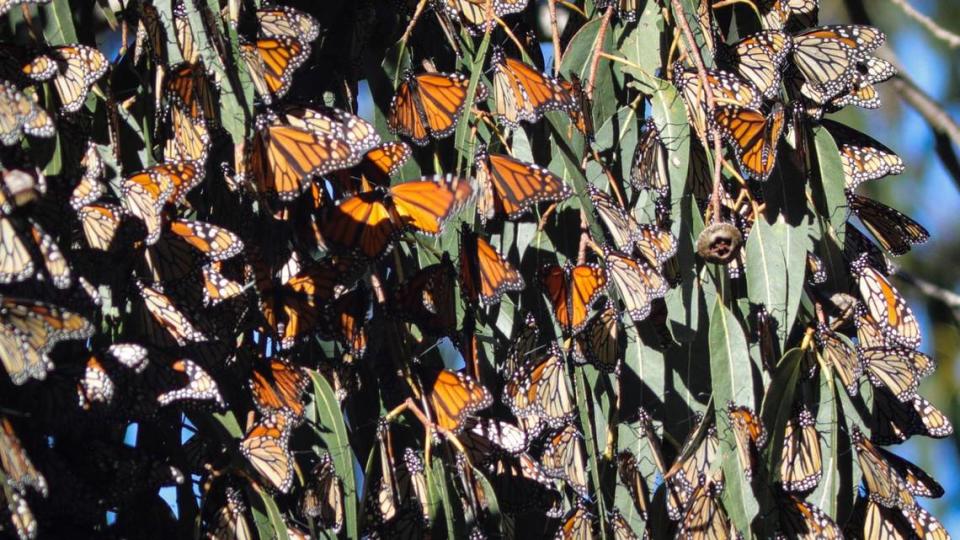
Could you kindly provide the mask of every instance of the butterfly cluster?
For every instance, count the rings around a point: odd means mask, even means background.
[[[947,417],[917,393],[920,381],[934,371],[933,359],[921,352],[919,322],[892,283],[888,255],[902,255],[929,236],[919,223],[857,192],[860,184],[905,171],[901,158],[872,138],[825,116],[848,106],[879,107],[876,85],[894,76],[894,67],[873,55],[885,36],[872,26],[817,26],[817,0],[748,0],[750,17],[730,17],[732,7],[690,1],[708,68],[698,72],[689,45],[656,51],[659,74],[618,73],[624,47],[650,28],[683,42],[681,28],[635,0],[562,3],[571,20],[547,73],[533,23],[538,3],[521,0],[420,0],[327,7],[184,0],[97,5],[120,48],[109,56],[90,28],[70,22],[70,0],[0,0],[0,49],[0,366],[0,533],[16,537],[397,538],[733,538],[752,533],[777,538],[950,538],[917,498],[942,496],[942,486],[918,467],[882,447],[919,435],[943,439],[954,431]],[[707,265],[693,252],[694,231],[711,222],[731,223],[751,245],[795,212],[821,217],[822,205],[792,206],[774,191],[817,187],[835,184],[844,215],[800,250],[792,319],[750,295],[756,276],[753,247],[740,250],[728,265]],[[735,381],[737,400],[690,379],[690,372],[708,373],[715,324],[705,312],[720,292],[734,295],[735,321],[754,330],[742,353],[758,379]],[[839,482],[858,499],[841,512],[806,497]],[[733,482],[763,504],[753,530],[730,501]],[[839,477],[825,441],[844,446],[862,479]],[[822,178],[817,161],[835,161],[837,178]],[[784,390],[787,400],[773,407],[761,399]],[[823,156],[823,138],[835,141],[838,156]],[[723,143],[721,156],[699,141]],[[725,163],[715,186],[713,163]]]

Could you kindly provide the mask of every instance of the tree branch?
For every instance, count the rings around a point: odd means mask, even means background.
[[[890,2],[900,7],[906,15],[928,30],[933,36],[947,44],[951,48],[956,48],[960,47],[960,36],[949,31],[940,26],[928,16],[918,11],[905,0],[890,0]]]

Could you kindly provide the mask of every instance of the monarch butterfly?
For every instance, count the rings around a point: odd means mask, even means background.
[[[684,510],[689,507],[697,486],[702,484],[701,479],[711,471],[719,454],[719,440],[714,422],[701,417],[698,421],[697,427],[691,431],[684,443],[673,465],[662,475],[670,490],[667,507],[669,519],[681,520]],[[708,478],[711,485],[721,486],[723,482],[722,470],[718,470]]]
[[[23,207],[33,202],[46,193],[47,187],[45,176],[37,169],[7,169],[0,172],[0,216],[8,216],[17,208]]]
[[[654,299],[663,297],[668,289],[668,284],[659,271],[648,264],[606,247],[604,251],[604,260],[610,280],[616,285],[624,305],[624,309],[636,323],[647,318],[650,313],[650,304]]]
[[[602,371],[608,373],[619,373],[620,368],[622,343],[620,337],[621,331],[620,327],[619,314],[611,301],[603,310],[596,315],[583,332],[575,339],[572,350],[574,360],[581,363],[589,362]]]
[[[231,485],[224,486],[223,505],[217,509],[214,516],[207,523],[213,528],[208,534],[208,538],[219,539],[231,538],[238,540],[251,540],[256,537],[252,534],[246,515],[247,511],[247,506],[239,489]],[[204,503],[204,507],[209,506]]]
[[[560,87],[567,93],[570,104],[568,112],[572,123],[591,143],[594,139],[594,130],[591,101],[584,90],[580,78],[574,73],[570,73],[570,81],[559,79]]]
[[[822,476],[823,468],[820,444],[820,436],[816,428],[816,420],[806,407],[802,406],[795,415],[788,418],[785,426],[784,445],[781,453],[780,474],[780,483],[783,490],[790,492],[806,492],[816,487]]]
[[[772,99],[779,90],[782,67],[793,42],[789,35],[779,30],[766,30],[746,37],[728,47],[719,49],[721,62],[727,65],[738,73],[746,81],[752,84],[765,98]]]
[[[518,455],[526,451],[529,445],[529,439],[523,430],[514,425],[498,420],[483,418],[471,418],[467,422],[459,438],[471,456],[471,462],[475,464],[486,463],[492,458],[505,453],[511,455]]]
[[[589,493],[587,483],[586,461],[582,437],[575,425],[570,424],[556,433],[547,440],[541,459],[541,467],[545,474],[562,480],[576,492],[581,497],[587,498]]]
[[[0,283],[21,281],[30,277],[34,271],[34,265],[26,246],[17,234],[17,228],[11,220],[4,218],[0,218],[0,238],[3,242],[3,246],[0,250]],[[69,287],[72,282],[72,274],[68,263],[54,240],[42,229],[38,223],[28,219],[26,225],[29,236],[40,253],[47,273],[56,287],[62,289]]]
[[[218,109],[206,71],[202,63],[185,62],[173,67],[166,75],[163,84],[164,96],[167,101],[167,110],[172,105],[178,106],[187,113],[190,119],[195,121],[200,120],[215,121]]]
[[[222,267],[222,262],[218,261],[212,261],[202,266],[203,286],[203,302],[205,306],[214,306],[225,300],[233,298],[240,295],[245,291],[245,287],[241,284],[225,276],[221,273]]]
[[[760,10],[766,28],[782,29],[793,19],[802,26],[807,27],[815,23],[819,6],[819,0],[761,0],[757,6]]]
[[[709,132],[713,119],[708,124],[708,115],[705,90],[702,86],[698,73],[692,69],[684,68],[682,64],[678,62],[673,67],[673,84],[680,90],[680,94],[685,103],[689,122],[693,126],[697,133],[706,136]],[[733,105],[741,108],[758,109],[762,104],[762,96],[755,88],[732,73],[720,70],[707,70],[705,77],[711,88],[715,100],[718,105]]]
[[[95,201],[105,193],[105,189],[101,179],[105,170],[105,166],[95,143],[90,142],[80,164],[85,170],[70,196],[70,205],[75,211],[79,211],[82,207]]]
[[[555,540],[592,540],[594,537],[594,517],[582,504],[578,504],[571,509],[563,519],[563,523],[556,533]]]
[[[290,432],[290,426],[286,417],[282,415],[274,415],[262,419],[249,430],[240,444],[241,453],[250,463],[253,468],[275,488],[282,493],[287,493],[292,486],[294,478],[294,470],[293,457],[288,447]]]
[[[87,361],[84,372],[77,385],[78,400],[79,406],[85,410],[89,410],[92,403],[109,404],[113,399],[116,389],[114,382],[100,361],[96,356],[91,356]]]
[[[163,207],[174,193],[175,187],[173,178],[177,173],[177,168],[181,165],[173,164],[161,164],[133,174],[124,179],[121,186],[121,201],[125,209],[132,215],[142,221],[147,231],[146,244],[151,245],[157,242],[161,235],[162,215]]]
[[[287,37],[296,38],[308,42],[314,42],[320,34],[320,25],[313,16],[300,10],[286,6],[271,6],[256,10],[256,15],[259,26],[259,35],[263,37]]]
[[[856,425],[852,432],[851,440],[857,452],[857,457],[870,500],[888,508],[898,508],[907,512],[916,506],[916,501],[905,482],[894,468],[862,433]]]
[[[650,498],[649,488],[643,475],[639,469],[636,458],[630,451],[622,451],[617,456],[618,475],[621,481],[628,491],[635,507],[644,521],[649,518]]]
[[[416,76],[411,72],[407,72],[391,101],[388,116],[388,125],[391,131],[409,138],[417,145],[425,146],[431,139],[437,140],[447,137],[453,133],[466,104],[469,79],[461,73],[424,73]],[[477,99],[480,100],[484,92],[478,86]]]
[[[22,132],[35,137],[44,138],[51,138],[56,132],[55,127],[52,120],[46,112],[35,103],[33,99],[19,90],[16,86],[9,82],[0,80],[0,142],[7,146],[19,144]]]
[[[639,9],[638,0],[601,0],[597,2],[597,10],[605,10],[609,7],[614,7],[616,14],[622,21],[631,23],[636,21]]]
[[[176,43],[180,50],[182,58],[187,62],[193,63],[197,61],[199,57],[199,51],[194,40],[185,3],[183,0],[174,2],[172,13]],[[166,31],[160,27],[159,47],[165,47]],[[201,15],[205,15],[204,11],[200,10]]]
[[[136,373],[140,373],[148,366],[148,353],[146,348],[140,345],[132,343],[116,343],[109,346],[107,350],[110,355],[118,362],[126,367],[131,369]]]
[[[149,51],[155,63],[161,65],[167,65],[165,41],[166,36],[164,27],[156,7],[151,4],[142,4],[138,6],[139,16],[135,38],[133,58],[135,65],[139,64],[145,50]]]
[[[368,342],[368,336],[366,326],[370,304],[369,292],[361,281],[355,289],[335,299],[327,312],[328,318],[320,328],[321,336],[326,339],[334,339],[340,342],[346,349],[350,356],[343,356],[345,362],[349,362],[351,358],[360,358],[365,355]]]
[[[287,417],[291,425],[296,425],[302,420],[305,406],[301,397],[307,386],[309,381],[302,369],[284,360],[274,358],[260,362],[255,362],[251,371],[250,388],[254,403],[258,411],[266,417],[281,415]]]
[[[841,540],[844,536],[838,525],[822,510],[816,506],[792,495],[786,494],[780,497],[777,506],[780,510],[779,515],[779,528],[776,535],[776,539],[804,539]]]
[[[915,397],[910,403],[905,404],[896,399],[890,392],[883,389],[878,389],[874,392],[873,409],[873,428],[871,434],[871,440],[877,444],[898,444],[903,442],[914,435],[922,435],[935,438],[943,438],[953,433],[953,426],[947,417],[930,402],[919,396]]]
[[[831,366],[850,396],[854,396],[858,394],[859,380],[863,372],[863,366],[856,352],[846,339],[830,330],[824,323],[817,327],[815,336],[819,354],[824,365]]]
[[[308,42],[297,37],[285,36],[257,38],[254,43],[240,43],[240,55],[243,59],[254,86],[256,92],[265,103],[270,104],[285,95],[292,85],[294,72],[308,59],[311,53],[311,48]]]
[[[874,85],[885,81],[897,74],[896,68],[884,60],[872,56],[856,63],[857,73],[851,86],[842,94],[830,102],[828,110],[838,110],[848,105],[855,105],[867,109],[878,109],[881,104],[880,97]]]
[[[378,517],[384,521],[393,521],[404,507],[420,506],[416,516],[422,525],[429,523],[430,518],[426,503],[428,496],[424,465],[420,457],[410,448],[405,449],[402,465],[394,462],[393,450],[387,438],[378,433],[381,468],[380,488],[372,491],[376,496]],[[409,538],[417,538],[420,536],[413,536]]]
[[[20,386],[32,378],[42,381],[54,366],[48,355],[57,343],[65,340],[89,338],[93,333],[93,327],[87,319],[73,312],[43,302],[6,296],[0,299],[0,359],[12,383]]]
[[[431,374],[424,374],[424,380],[425,386],[424,391],[427,396],[434,415],[434,422],[442,428],[458,434],[464,427],[466,419],[478,411],[489,407],[493,402],[492,397],[487,389],[465,374],[444,369]]]
[[[28,539],[37,537],[38,524],[31,510],[23,496],[15,490],[9,491],[9,500],[6,500],[6,491],[0,498],[0,502],[6,503],[5,506],[9,515],[15,531],[20,539]]]
[[[410,229],[426,234],[436,235],[442,232],[445,222],[462,208],[473,193],[468,181],[448,175],[407,182],[355,195],[330,208],[322,227],[323,237],[344,248],[352,250],[370,259],[376,259],[383,255],[399,235]]]
[[[7,482],[13,489],[22,493],[29,487],[44,496],[48,495],[48,486],[43,474],[36,469],[22,445],[13,425],[7,417],[0,416],[0,458],[3,464],[3,471]]]
[[[562,201],[572,195],[572,191],[562,179],[545,168],[500,154],[489,154],[484,144],[478,144],[474,161],[477,165],[476,178],[480,192],[477,209],[483,222],[490,220],[496,214],[505,215],[507,219],[516,220],[530,208],[538,203],[546,201]]]
[[[329,453],[323,453],[313,470],[307,483],[301,504],[301,514],[305,517],[311,519],[317,519],[321,528],[331,530],[337,534],[342,528],[344,523],[343,487],[341,481],[337,475],[333,465],[333,461]]]
[[[806,95],[818,102],[823,103],[840,93],[853,79],[856,73],[856,62],[881,45],[885,39],[884,34],[873,27],[853,25],[834,25],[814,28],[793,35],[791,53],[793,64],[799,71],[805,80]]]
[[[535,317],[531,314],[527,313],[522,322],[512,334],[509,348],[504,356],[503,362],[499,369],[505,378],[511,377],[528,361],[528,356],[534,352],[537,343],[539,339],[540,331]]]
[[[867,540],[893,540],[903,538],[922,538],[928,540],[948,540],[950,536],[939,521],[919,505],[912,509],[899,511],[894,509],[884,507],[871,500],[866,500],[864,506],[862,537]]]
[[[535,417],[555,429],[563,426],[573,418],[574,408],[565,369],[565,364],[562,351],[553,343],[546,354],[538,360],[526,363],[506,382],[503,390],[504,400],[516,417]]]
[[[775,103],[769,114],[765,116],[761,110],[733,105],[721,105],[716,111],[716,120],[724,137],[732,147],[739,163],[744,171],[751,177],[763,181],[769,177],[776,163],[777,146],[785,124],[784,109],[779,103]]]
[[[357,278],[357,261],[348,257],[331,257],[297,269],[278,279],[262,264],[254,264],[253,268],[260,297],[260,307],[264,318],[272,331],[278,338],[278,344],[281,349],[290,348],[300,339],[318,330],[318,326],[321,322],[319,306],[340,296],[348,289],[349,282]]]
[[[171,369],[175,372],[181,373],[188,379],[185,387],[175,389],[161,394],[157,397],[157,401],[162,407],[177,401],[189,400],[194,401],[214,401],[217,410],[225,409],[226,405],[215,380],[205,369],[192,360],[186,359],[180,359],[171,364]]]
[[[351,114],[334,109],[287,108],[280,117],[276,115],[262,116],[258,119],[258,130],[254,139],[249,162],[249,168],[260,190],[278,194],[280,200],[291,201],[310,186],[307,177],[324,175],[335,170],[348,168],[358,163],[368,151],[380,144],[380,138],[369,123]]]
[[[537,122],[545,112],[553,110],[568,111],[573,107],[572,98],[557,79],[543,74],[521,61],[507,57],[502,49],[494,48],[490,62],[494,72],[492,81],[496,106],[494,112],[494,116],[511,128],[517,128],[520,121]]]
[[[751,479],[756,465],[755,459],[767,442],[767,433],[762,423],[753,410],[748,407],[735,405],[732,401],[727,404],[727,413],[736,444],[738,459],[747,479]]]
[[[869,314],[880,330],[886,341],[895,343],[910,349],[915,349],[920,345],[921,337],[918,321],[904,299],[882,274],[867,264],[865,258],[861,257],[851,264],[851,268],[858,282],[860,293]]]
[[[597,265],[587,264],[574,266],[568,262],[565,266],[549,265],[542,268],[540,274],[540,281],[544,287],[544,291],[551,303],[555,317],[565,334],[578,334],[587,324],[591,305],[603,291],[607,281],[607,272]]]
[[[825,264],[822,259],[813,253],[808,251],[806,259],[807,270],[809,275],[808,282],[812,285],[820,285],[826,282],[828,278]]]
[[[152,246],[146,247],[143,251],[143,258],[145,269],[144,275],[152,282],[177,282],[186,278],[195,279],[195,271],[204,261],[200,252],[180,236],[169,233],[161,236],[160,240]]]
[[[630,178],[631,185],[635,188],[640,190],[649,189],[661,198],[668,196],[669,192],[669,179],[667,171],[667,162],[666,149],[660,137],[659,132],[652,118],[648,118],[644,123],[641,129],[631,163]]]
[[[632,253],[635,243],[640,242],[640,226],[631,214],[619,204],[609,195],[590,184],[587,188],[590,199],[597,214],[600,218],[618,250],[628,253]]]
[[[731,523],[719,500],[722,486],[707,480],[702,474],[690,497],[689,502],[682,515],[676,537],[688,540],[717,539],[730,539],[735,537],[731,532]]]
[[[494,19],[488,19],[486,2],[482,0],[434,0],[438,12],[445,12],[450,19],[458,19],[467,24],[469,29],[473,32],[482,31],[494,24]],[[492,15],[497,18],[501,18],[507,15],[522,12],[529,0],[499,0],[492,3]]]
[[[848,220],[845,225],[845,234],[844,255],[848,261],[853,261],[862,255],[864,256],[868,265],[885,275],[892,275],[897,270],[894,266],[884,254],[880,247],[855,227]]]
[[[617,508],[615,508],[608,513],[608,524],[612,531],[614,540],[639,540],[639,538],[630,526],[629,524]]]
[[[456,329],[455,269],[446,254],[440,263],[424,267],[412,276],[395,291],[393,305],[402,319],[414,322],[425,332],[432,335],[452,335]]]
[[[155,322],[167,332],[181,347],[190,342],[203,342],[209,339],[205,334],[196,328],[178,308],[174,305],[173,301],[158,288],[151,288],[138,281],[137,285],[147,310]]]
[[[200,251],[211,261],[222,261],[239,254],[243,251],[243,243],[235,234],[224,228],[205,222],[179,219],[171,221],[168,226],[170,232],[185,240],[189,244]]]
[[[460,255],[460,279],[465,297],[475,305],[478,301],[485,306],[496,304],[506,291],[519,291],[525,289],[525,281],[517,269],[496,251],[486,239],[464,227],[461,232]]]
[[[386,186],[390,184],[390,176],[394,175],[410,157],[412,152],[409,146],[401,141],[392,141],[380,145],[368,151],[359,165],[363,178],[376,185]]]
[[[175,104],[171,108],[170,116],[171,120],[170,125],[171,133],[166,143],[164,152],[165,158],[169,161],[178,161],[200,163],[206,162],[211,144],[210,136],[206,121],[202,118],[193,119],[183,107]],[[201,174],[196,176],[196,182],[202,180],[203,176]]]
[[[90,87],[107,72],[109,63],[102,53],[91,47],[77,44],[52,47],[47,54],[42,54],[23,67],[23,73],[36,82],[54,78],[54,85],[60,98],[62,113],[73,113],[79,110],[83,105]]]
[[[945,493],[943,487],[934,479],[916,465],[882,448],[876,447],[874,449],[896,472],[903,480],[910,493],[916,497],[939,498]]]
[[[837,143],[843,168],[846,188],[851,191],[864,182],[881,178],[888,175],[899,175],[904,171],[904,165],[902,159],[893,151],[867,135],[846,126],[840,123],[825,119],[820,122],[830,133]]]
[[[920,379],[914,367],[909,354],[904,351],[894,348],[870,348],[858,350],[862,363],[870,381],[875,386],[883,386],[892,392],[897,399],[903,402],[911,401],[915,398]]]
[[[924,244],[929,238],[929,232],[918,223],[900,212],[877,201],[853,193],[848,191],[847,196],[850,208],[878,241],[883,249],[894,255],[901,255],[909,251],[912,245]]]
[[[49,2],[49,0],[2,0],[0,3],[0,16],[5,14],[13,7],[18,5],[35,4],[44,4]]]

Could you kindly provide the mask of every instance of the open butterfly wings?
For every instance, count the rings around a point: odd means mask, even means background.
[[[422,146],[427,144],[431,138],[437,140],[447,137],[452,134],[466,105],[469,79],[461,74],[426,73],[418,75],[408,73],[394,95],[389,108],[388,125],[393,132],[409,138],[416,144]],[[478,88],[477,99],[481,99],[485,88],[481,84]]]
[[[586,325],[592,304],[602,293],[607,282],[607,272],[599,266],[586,264],[573,266],[573,265],[562,266],[551,265],[543,268],[540,273],[540,280],[544,288],[544,292],[550,300],[555,318],[565,334],[571,335],[579,333]]]
[[[460,279],[467,298],[472,302],[479,302],[486,306],[497,303],[505,292],[524,290],[525,282],[519,271],[501,255],[496,250],[486,239],[464,228],[461,235],[460,260]]]
[[[484,145],[478,145],[476,156],[477,169],[476,176],[479,191],[477,209],[482,221],[486,222],[496,215],[503,215],[508,219],[514,220],[519,218],[535,205],[541,202],[552,201],[559,202],[571,196],[573,192],[563,179],[541,166],[515,159],[509,156],[500,154],[488,154]]]

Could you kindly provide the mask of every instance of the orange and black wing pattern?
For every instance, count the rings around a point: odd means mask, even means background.
[[[447,137],[453,133],[466,104],[469,79],[462,74],[426,73],[415,75],[408,73],[396,91],[389,109],[388,122],[391,131],[411,139],[416,145],[425,146],[432,138],[438,140]]]
[[[569,264],[565,266],[552,265],[542,268],[540,275],[540,281],[551,304],[555,318],[565,334],[577,334],[586,326],[592,304],[605,289],[607,278],[606,271],[601,267],[593,264],[573,265]]]

